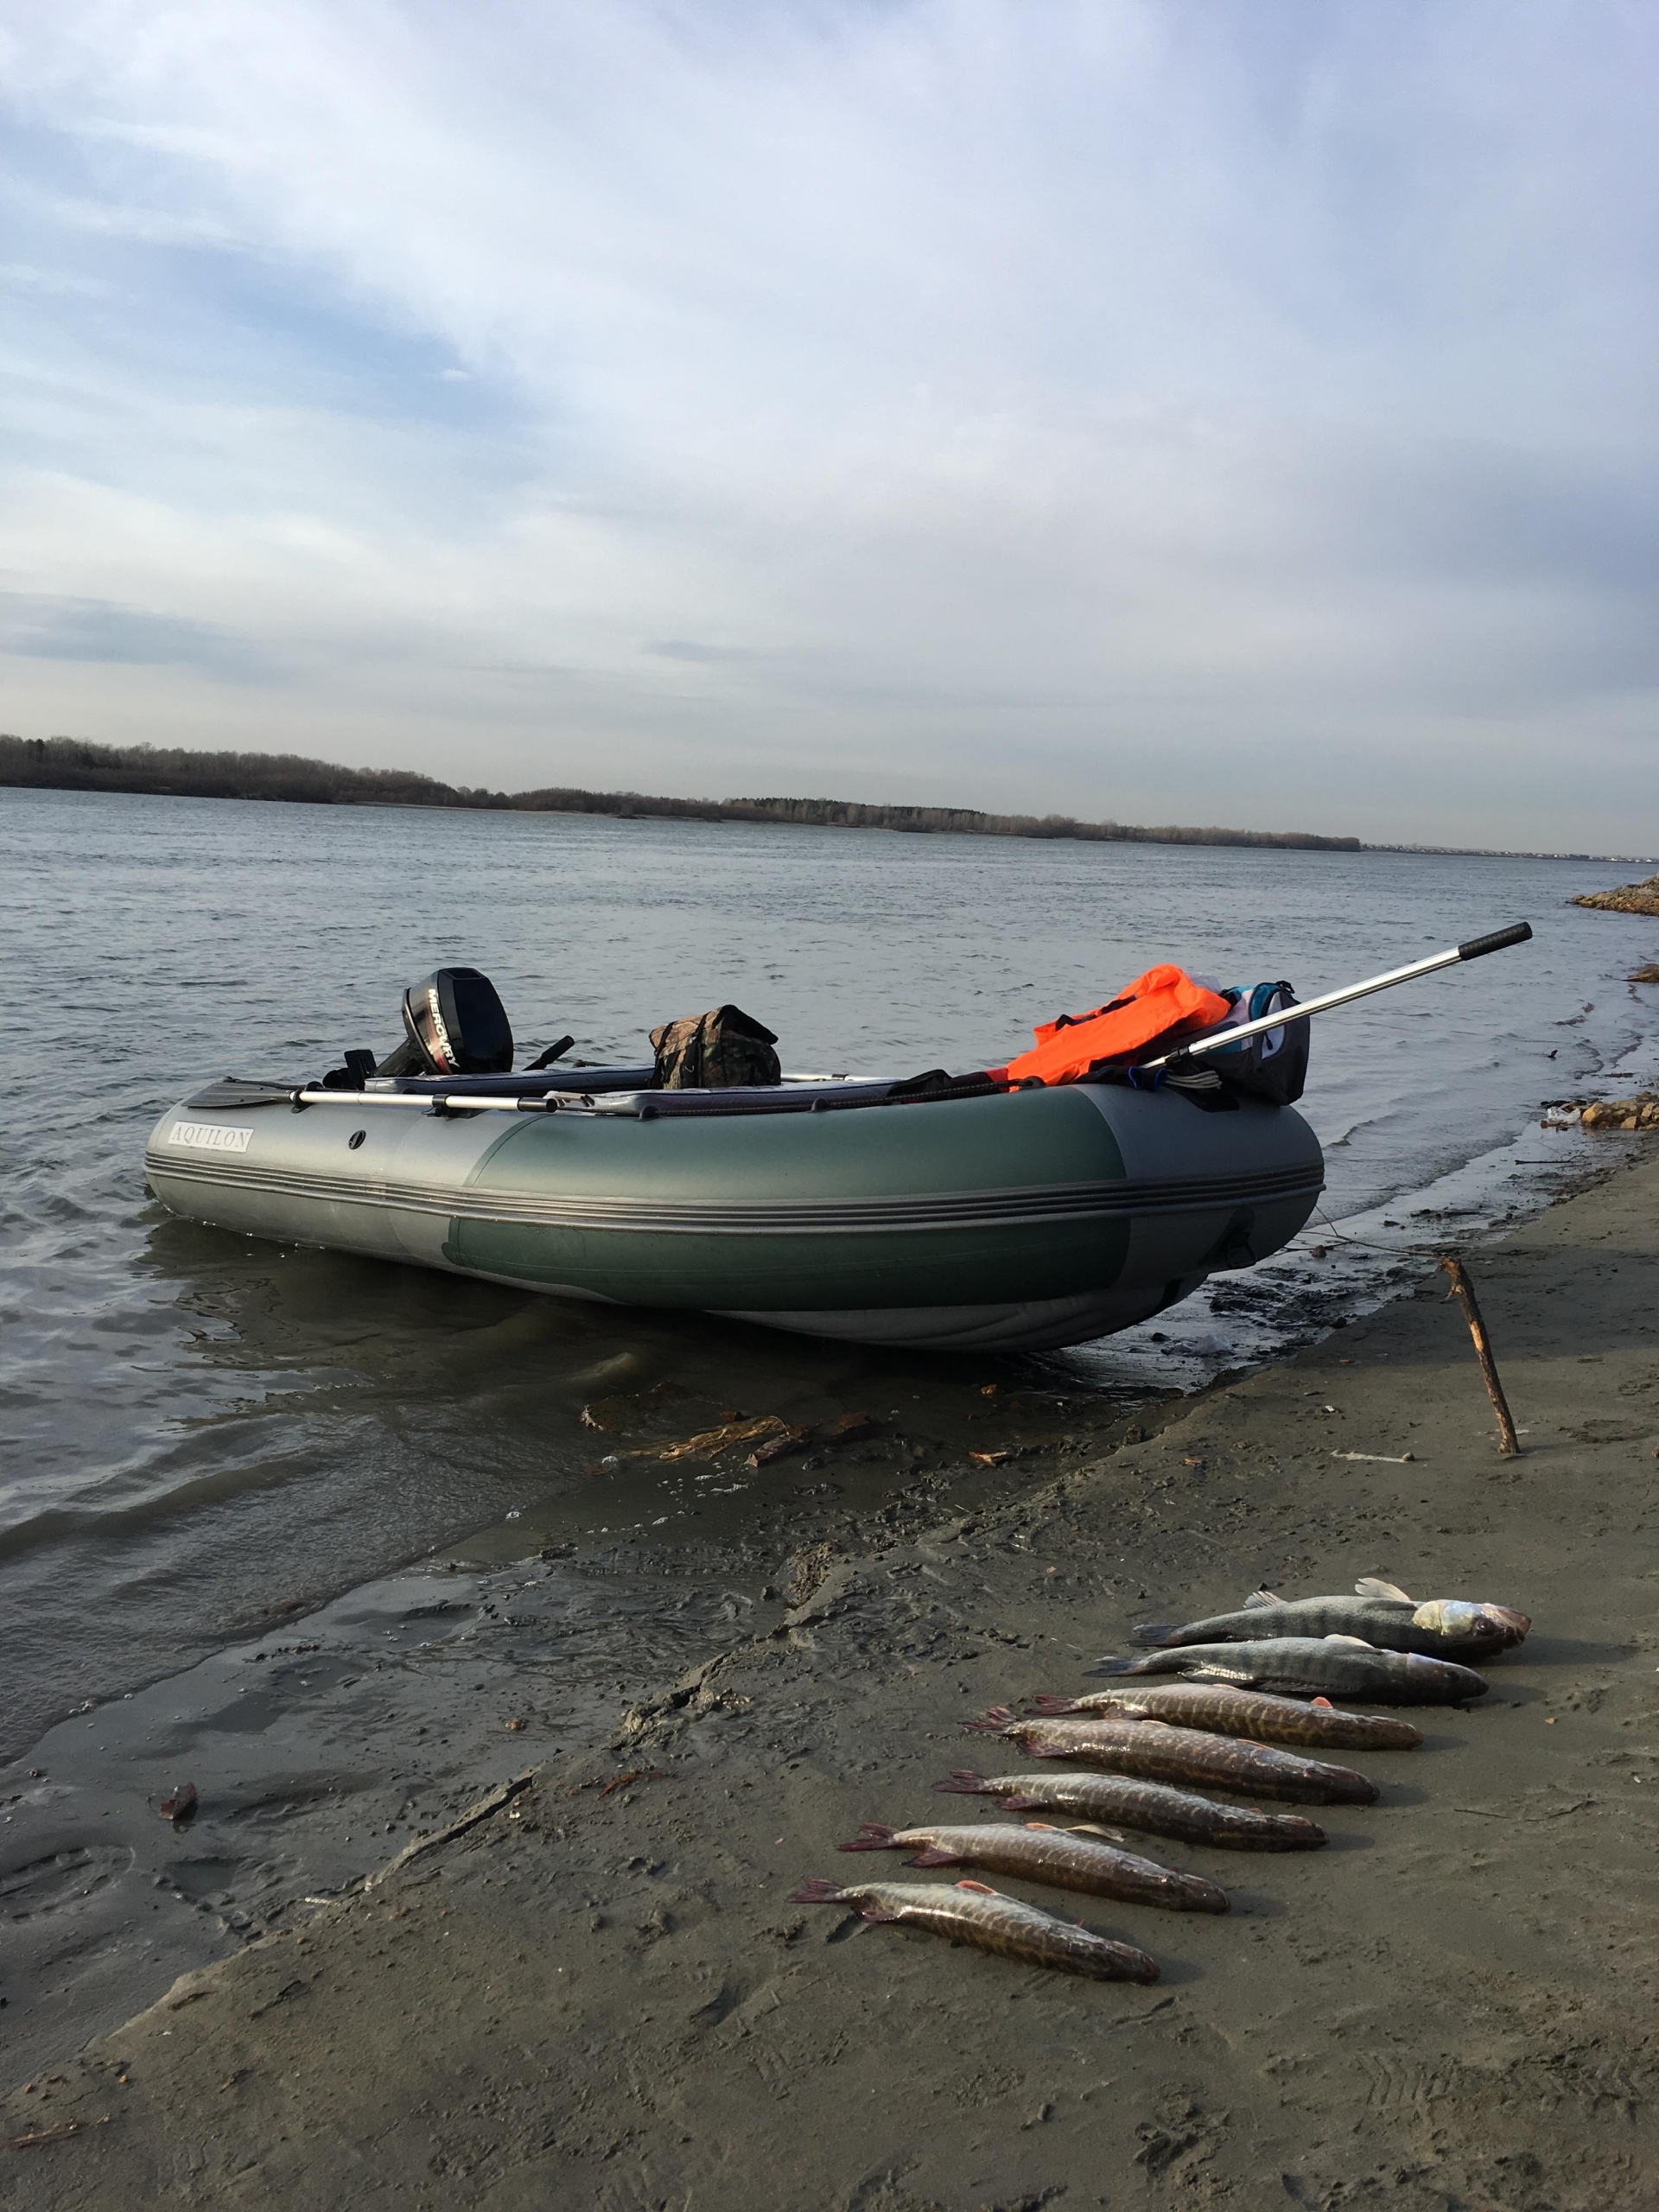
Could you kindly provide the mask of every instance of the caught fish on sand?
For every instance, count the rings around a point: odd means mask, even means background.
[[[1072,1700],[1040,1694],[1031,1700],[1031,1713],[1040,1717],[1090,1714],[1114,1714],[1158,1719],[1174,1726],[1265,1742],[1360,1750],[1414,1749],[1421,1746],[1422,1732],[1408,1722],[1387,1716],[1340,1713],[1322,1699],[1308,1702],[1223,1683],[1179,1681],[1102,1690]]]
[[[1205,1878],[1173,1870],[1129,1853],[1096,1835],[1035,1821],[1013,1827],[992,1822],[957,1826],[934,1824],[899,1828],[866,1821],[858,1838],[837,1847],[842,1852],[914,1849],[908,1864],[915,1866],[976,1866],[995,1872],[1068,1889],[1174,1910],[1221,1913],[1230,1909],[1226,1893]]]
[[[1242,1610],[1180,1624],[1143,1624],[1134,1630],[1136,1642],[1161,1648],[1293,1637],[1356,1637],[1378,1649],[1433,1656],[1452,1654],[1487,1656],[1520,1643],[1530,1630],[1530,1618],[1515,1609],[1484,1601],[1437,1599],[1419,1603],[1392,1585],[1368,1576],[1357,1583],[1355,1596],[1321,1596],[1287,1601],[1260,1588],[1247,1599]]]
[[[1229,1849],[1279,1851],[1319,1848],[1328,1841],[1325,1830],[1305,1815],[1224,1804],[1159,1783],[1116,1774],[1054,1772],[988,1777],[972,1770],[956,1769],[950,1777],[933,1785],[937,1791],[999,1798],[1005,1811],[1041,1810],[1109,1822],[1140,1833]]]
[[[1115,1772],[1173,1783],[1195,1782],[1250,1795],[1319,1803],[1369,1803],[1377,1797],[1376,1786],[1358,1772],[1246,1740],[1213,1736],[1149,1719],[1111,1716],[1015,1719],[1007,1707],[992,1707],[982,1719],[966,1722],[966,1728],[1015,1742],[1032,1758],[1073,1759]]]
[[[1106,1657],[1087,1672],[1117,1678],[1166,1674],[1298,1694],[1325,1694],[1389,1704],[1459,1705],[1486,1694],[1490,1686],[1481,1675],[1452,1662],[1379,1649],[1353,1637],[1332,1636],[1322,1637],[1281,1637],[1246,1643],[1224,1643],[1170,1647],[1129,1658]]]
[[[868,1921],[913,1926],[1026,1963],[1100,1979],[1150,1983],[1159,1979],[1156,1962],[1140,1950],[1001,1894],[972,1879],[955,1884],[867,1884],[843,1885],[817,1877],[790,1893],[790,1902],[846,1905]]]

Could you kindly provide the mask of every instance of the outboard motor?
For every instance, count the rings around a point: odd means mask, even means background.
[[[510,1071],[513,1059],[513,1039],[505,1007],[490,980],[475,968],[441,968],[406,991],[401,1007],[407,1039],[374,1071],[381,1076],[489,1074]]]

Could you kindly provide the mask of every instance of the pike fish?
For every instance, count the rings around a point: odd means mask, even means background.
[[[1183,1624],[1143,1624],[1134,1630],[1135,1641],[1161,1648],[1287,1637],[1356,1637],[1379,1649],[1434,1656],[1450,1655],[1488,1656],[1522,1643],[1532,1625],[1529,1617],[1511,1608],[1484,1601],[1437,1599],[1419,1603],[1393,1585],[1370,1576],[1357,1582],[1353,1597],[1325,1596],[1287,1601],[1262,1588],[1249,1595],[1242,1610]]]
[[[1323,1698],[1310,1702],[1197,1680],[1103,1690],[1071,1700],[1040,1695],[1032,1700],[1031,1711],[1039,1717],[1105,1713],[1157,1719],[1176,1726],[1250,1738],[1260,1742],[1364,1750],[1412,1749],[1422,1745],[1422,1732],[1408,1722],[1389,1717],[1338,1712]]]
[[[899,1829],[880,1823],[862,1822],[859,1837],[838,1847],[842,1852],[913,1849],[912,1866],[969,1866],[1050,1885],[1173,1910],[1223,1913],[1230,1908],[1225,1891],[1203,1878],[1173,1870],[1126,1851],[1084,1829],[1066,1830],[1033,1821],[1015,1827],[991,1822],[962,1826],[924,1825]]]
[[[1480,1674],[1450,1661],[1379,1649],[1357,1637],[1333,1636],[1323,1637],[1280,1637],[1249,1643],[1219,1643],[1173,1647],[1128,1658],[1106,1657],[1087,1672],[1115,1677],[1168,1674],[1301,1695],[1324,1694],[1389,1704],[1459,1705],[1485,1694],[1490,1686]]]
[[[1017,1743],[1030,1757],[1072,1759],[1111,1771],[1172,1783],[1201,1783],[1244,1794],[1306,1802],[1372,1802],[1378,1795],[1375,1783],[1351,1769],[1308,1759],[1255,1742],[1213,1736],[1147,1719],[1113,1716],[1015,1719],[1008,1708],[999,1706],[966,1727]]]
[[[1160,1972],[1152,1958],[1135,1948],[1001,1894],[976,1881],[924,1885],[873,1883],[842,1886],[825,1878],[814,1878],[790,1894],[790,1902],[846,1905],[869,1921],[915,1926],[1021,1962],[1099,1979],[1153,1983]]]
[[[999,1797],[1005,1810],[1041,1810],[1113,1822],[1120,1828],[1229,1849],[1280,1851],[1318,1848],[1328,1841],[1324,1829],[1300,1815],[1223,1804],[1160,1784],[1116,1775],[1059,1772],[988,1777],[971,1770],[959,1769],[933,1787],[940,1792]]]

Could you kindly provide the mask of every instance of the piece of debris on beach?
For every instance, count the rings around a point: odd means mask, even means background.
[[[781,1433],[769,1437],[747,1455],[747,1465],[758,1469],[785,1457],[796,1455],[805,1450],[814,1433],[810,1425],[785,1427]]]
[[[175,1825],[186,1825],[194,1818],[199,1805],[198,1790],[194,1783],[187,1782],[175,1787],[171,1793],[162,1800],[157,1808],[160,1815]]]
[[[637,1449],[624,1456],[670,1462],[695,1458],[711,1459],[736,1446],[786,1433],[790,1426],[776,1414],[746,1420],[733,1418],[717,1427],[683,1439]]]

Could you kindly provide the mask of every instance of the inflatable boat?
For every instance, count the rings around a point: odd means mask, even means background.
[[[195,1092],[160,1118],[144,1160],[149,1190],[175,1212],[230,1231],[413,1263],[543,1293],[614,1304],[703,1312],[813,1336],[938,1350],[1046,1350],[1099,1337],[1147,1319],[1194,1291],[1211,1273],[1249,1267],[1283,1246],[1306,1222],[1323,1185],[1320,1147],[1306,1122],[1288,1106],[1236,1094],[1219,1084],[1135,1089],[1122,1080],[1023,1085],[981,1075],[901,1080],[785,1075],[774,1083],[718,1090],[659,1089],[656,1067],[464,1071],[465,1056],[410,1019],[408,1056],[374,1066],[372,1055],[303,1086],[223,1078]],[[462,1063],[463,1072],[430,1071],[433,1058]]]

